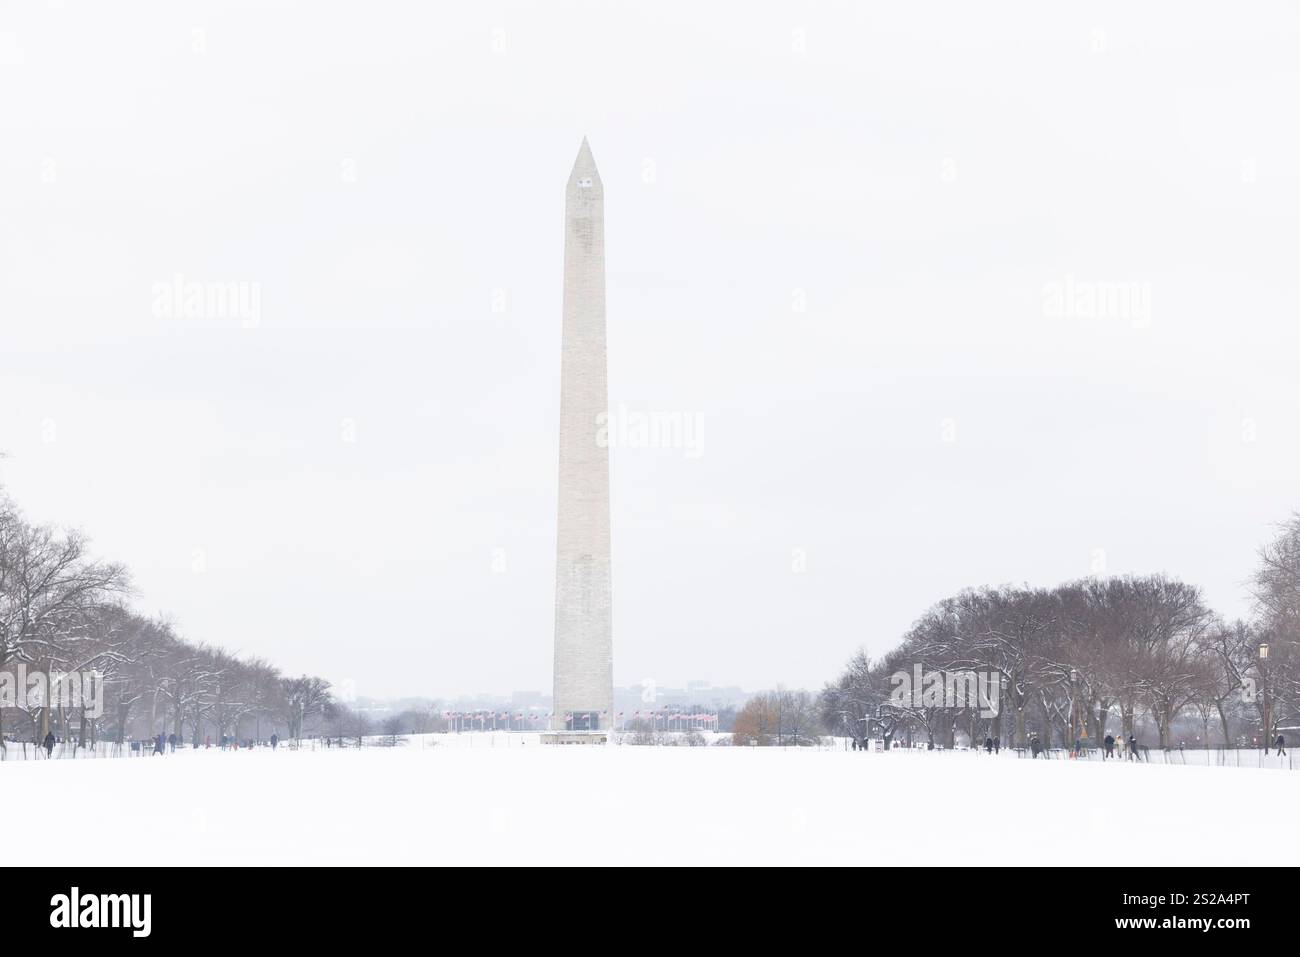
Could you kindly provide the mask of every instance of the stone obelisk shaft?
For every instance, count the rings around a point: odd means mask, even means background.
[[[602,184],[585,138],[566,186],[564,262],[554,680],[554,730],[607,731],[613,726],[612,675],[612,617],[608,442],[605,435],[608,410]]]

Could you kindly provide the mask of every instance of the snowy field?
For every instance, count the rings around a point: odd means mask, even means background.
[[[541,747],[535,735],[501,734],[418,737],[397,748],[326,750],[183,751],[162,757],[111,760],[9,761],[0,764],[0,794],[40,794],[39,826],[7,829],[5,860],[78,865],[385,864],[418,865],[471,864],[833,864],[1290,865],[1300,858],[1300,829],[1243,829],[1240,822],[1277,820],[1300,800],[1300,772],[1238,768],[1156,766],[1094,761],[1033,761],[971,753],[860,753],[831,749],[632,747]],[[82,820],[96,814],[100,825],[79,828],[77,841],[60,838],[61,822]]]

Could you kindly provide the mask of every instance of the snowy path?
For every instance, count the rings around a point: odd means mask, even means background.
[[[612,748],[469,747],[451,746],[309,751],[185,752],[158,758],[0,763],[0,792],[39,795],[38,826],[9,829],[5,838],[5,861],[87,865],[358,864],[1059,864],[1151,865],[1293,864],[1300,859],[1300,829],[1259,836],[1250,828],[1223,828],[1222,821],[1273,820],[1300,800],[1300,773],[1266,770],[1033,761],[968,754],[863,754],[839,751],[738,748]],[[60,839],[64,823],[82,820],[96,813],[103,826],[69,828],[77,840]]]

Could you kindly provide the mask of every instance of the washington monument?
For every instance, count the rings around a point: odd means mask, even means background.
[[[612,678],[612,618],[608,440],[604,437],[608,412],[604,259],[603,188],[588,143],[584,138],[566,186],[560,412],[553,732],[601,732],[566,740],[603,739],[613,725]]]

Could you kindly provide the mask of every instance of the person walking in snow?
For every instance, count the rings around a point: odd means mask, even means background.
[[[167,741],[170,752],[175,753],[177,740],[174,732],[168,736]]]
[[[994,736],[993,741],[994,753],[996,754],[1000,753],[1000,736]]]
[[[1037,734],[1030,737],[1030,746],[1032,758],[1036,759],[1039,755],[1041,747]]]
[[[1279,733],[1276,739],[1275,743],[1279,756],[1286,756],[1285,745],[1285,740],[1283,735]]]
[[[1112,735],[1108,733],[1103,740],[1104,750],[1103,760],[1109,759],[1114,757],[1115,739]]]
[[[56,739],[52,731],[47,731],[47,734],[43,740],[43,747],[45,748],[48,758],[52,758],[52,752],[56,743]]]
[[[160,733],[154,738],[154,754],[165,754],[164,748],[165,742],[164,736]]]
[[[986,754],[992,754],[993,750],[994,743],[992,737],[986,737],[985,744],[985,748]]]
[[[279,739],[277,734],[273,733],[270,739],[270,744],[273,750],[277,748]]]
[[[1140,756],[1138,752],[1138,740],[1135,734],[1131,734],[1128,743],[1128,756],[1129,760],[1140,761]]]

